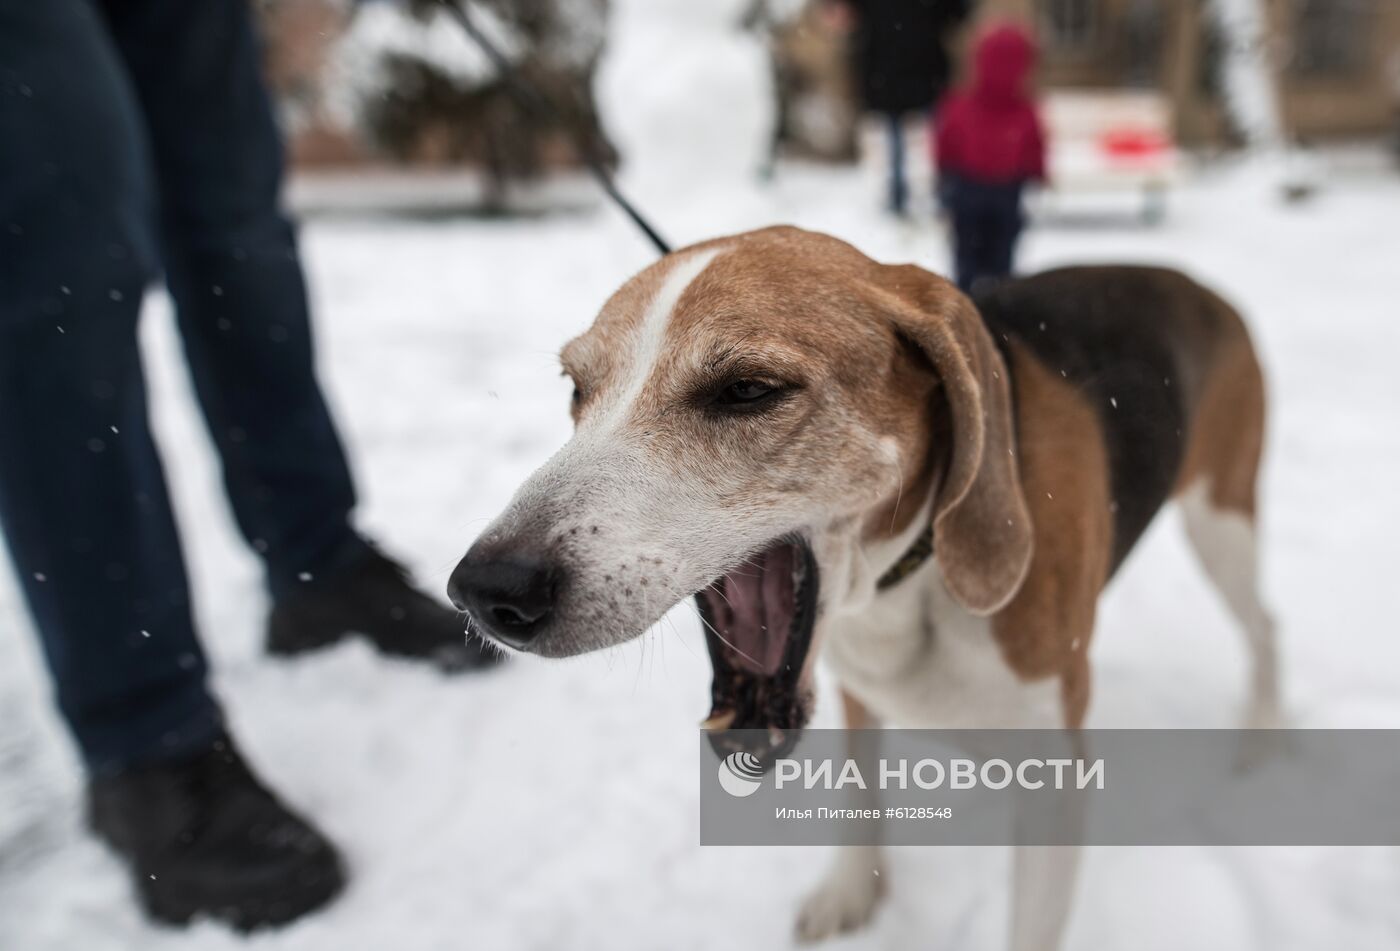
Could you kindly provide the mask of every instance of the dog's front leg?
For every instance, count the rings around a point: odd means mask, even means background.
[[[838,847],[834,863],[820,884],[803,901],[796,923],[797,938],[803,942],[815,942],[839,933],[858,929],[869,921],[885,892],[884,866],[879,846],[874,844],[846,844]],[[860,702],[843,689],[843,707],[847,730],[875,730],[879,723]],[[873,775],[873,768],[868,770],[866,764],[875,762],[878,742],[873,734],[852,734],[850,756],[857,761],[864,775]],[[859,800],[852,807],[870,808],[875,805],[874,787],[857,793]]]
[[[1014,847],[1009,948],[1013,951],[1054,951],[1060,947],[1072,902],[1081,849],[1079,844],[1051,845],[1020,844],[1026,840],[1044,840],[1043,830],[1054,830],[1059,841],[1076,842],[1082,834],[1083,814],[1079,799],[1069,792],[1058,794],[1047,791],[1018,795],[1015,810],[1015,837],[1018,842]],[[1066,739],[1065,750],[1056,754],[1065,757],[1082,755],[1082,742]]]
[[[1009,948],[1013,951],[1053,951],[1059,947],[1071,904],[1079,860],[1080,846],[1023,846],[1015,846],[1013,862],[1013,902]]]

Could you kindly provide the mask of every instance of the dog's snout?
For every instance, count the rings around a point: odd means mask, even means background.
[[[473,620],[491,636],[517,649],[523,649],[541,630],[553,609],[557,591],[558,572],[550,562],[537,556],[522,553],[496,554],[477,553],[474,549],[466,555],[453,572],[448,585],[448,594],[454,605],[470,614]]]

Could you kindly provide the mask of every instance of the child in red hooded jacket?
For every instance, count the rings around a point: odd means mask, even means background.
[[[965,292],[984,279],[1010,275],[1015,247],[1024,223],[1020,197],[1027,182],[1045,181],[1045,139],[1036,106],[1026,86],[1036,55],[1033,40],[1016,25],[1001,25],[982,35],[975,48],[972,84],[948,94],[937,112],[933,139],[942,201],[952,219],[957,283]]]

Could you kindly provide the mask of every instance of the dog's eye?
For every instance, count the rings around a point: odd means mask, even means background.
[[[712,399],[715,406],[730,408],[753,408],[779,393],[781,388],[773,384],[754,379],[742,379],[728,384],[718,391]]]
[[[585,397],[582,385],[570,370],[566,369],[561,371],[561,376],[568,379],[574,385],[571,394],[571,410],[576,411],[581,405]]]
[[[710,409],[723,413],[753,413],[762,412],[782,401],[795,387],[762,380],[736,380],[711,392],[708,402]]]

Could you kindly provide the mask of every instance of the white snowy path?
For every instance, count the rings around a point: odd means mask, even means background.
[[[81,831],[79,772],[54,714],[27,617],[7,575],[0,582],[0,949],[11,951],[150,949],[622,949],[785,948],[797,902],[825,865],[824,849],[701,849],[697,844],[696,722],[706,712],[709,669],[693,618],[684,608],[636,644],[568,662],[518,661],[490,677],[453,679],[379,657],[354,642],[290,664],[264,658],[258,645],[265,603],[256,564],[235,538],[161,300],[146,324],[158,430],[185,537],[203,635],[235,730],[263,774],[343,845],[355,878],[341,902],[292,928],[246,940],[208,922],[183,932],[150,927],[136,911],[120,866]],[[1290,712],[1298,727],[1400,727],[1400,636],[1393,575],[1400,477],[1400,308],[1400,181],[1375,175],[1336,181],[1314,204],[1286,210],[1258,191],[1247,168],[1209,172],[1176,196],[1172,219],[1160,230],[1043,228],[1030,233],[1022,264],[1028,269],[1079,261],[1155,262],[1183,267],[1239,304],[1251,321],[1268,369],[1272,404],[1263,509],[1266,590],[1281,622]],[[553,355],[623,279],[650,260],[648,248],[612,210],[588,216],[515,223],[320,220],[305,229],[325,379],[361,477],[363,524],[440,591],[454,562],[523,477],[568,436],[567,392]],[[1400,851],[1384,849],[1116,849],[1089,851],[1066,947],[1144,951],[1390,951],[1400,947]],[[1170,514],[1156,524],[1107,595],[1095,643],[1094,726],[1214,727],[1234,724],[1244,679],[1241,640],[1194,568]],[[900,229],[870,210],[879,187],[869,173],[796,170],[765,191],[737,174],[667,183],[639,160],[631,183],[677,243],[783,221],[834,232],[879,257],[945,269],[947,251],[932,224]],[[1007,862],[1005,849],[896,850],[891,856],[890,899],[869,930],[830,948],[1000,949],[1004,941]],[[705,139],[724,115],[710,113],[684,133]],[[831,702],[823,702],[819,722],[833,725]]]

